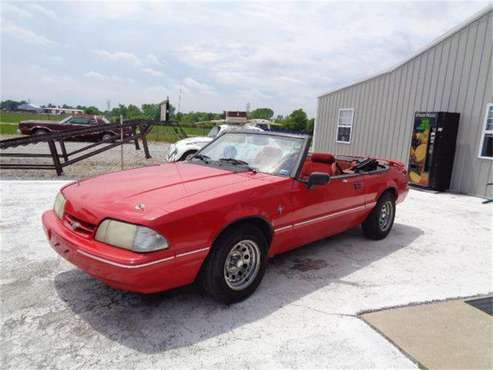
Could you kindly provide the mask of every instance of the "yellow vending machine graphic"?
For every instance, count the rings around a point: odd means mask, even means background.
[[[451,179],[460,114],[449,112],[416,112],[415,117],[410,152],[408,172],[410,184],[435,190],[443,191],[449,188]]]
[[[434,140],[434,132],[430,129],[435,126],[436,114],[432,113],[416,113],[410,151],[409,170],[409,179],[411,184],[427,187],[429,186],[430,167],[431,157],[433,151],[432,148]]]

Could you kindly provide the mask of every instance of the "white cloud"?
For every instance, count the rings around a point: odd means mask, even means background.
[[[35,13],[37,13],[43,16],[45,16],[51,19],[52,20],[56,20],[57,16],[55,12],[51,9],[47,9],[47,8],[36,3],[28,3],[30,4],[26,4],[27,8],[31,10]]]
[[[188,77],[183,80],[183,84],[184,86],[189,88],[192,90],[208,93],[212,92],[214,89],[213,87],[207,84],[199,82],[192,78]]]
[[[97,50],[93,50],[94,53],[104,59],[117,62],[124,62],[135,65],[141,65],[142,61],[135,55],[131,53],[127,52],[123,52],[119,51],[115,52],[111,52],[106,50],[99,49]]]
[[[27,19],[32,18],[32,14],[30,12],[23,8],[17,6],[12,3],[6,2],[2,2],[2,12],[5,18],[6,19],[10,18],[14,18]]]
[[[38,103],[72,100],[104,107],[106,100],[137,103],[158,101],[168,95],[176,104],[180,86],[183,90],[182,108],[186,110],[220,111],[228,107],[242,110],[248,101],[252,107],[270,106],[278,113],[285,114],[300,107],[305,108],[312,117],[315,113],[318,95],[380,71],[401,61],[486,5],[480,2],[361,2],[357,3],[341,2],[96,2],[21,3],[2,2],[2,79],[2,94],[7,97],[15,93],[47,100]],[[8,77],[21,75],[34,64],[44,67],[46,79],[42,83],[34,75],[21,80]],[[63,75],[78,82],[65,86],[57,75]],[[26,54],[26,47],[42,46]],[[52,57],[57,55],[63,56],[64,62]]]
[[[116,82],[133,83],[136,81],[135,80],[131,78],[127,78],[118,76],[113,74],[111,75],[106,75],[98,72],[92,71],[90,71],[85,73],[84,72],[83,76],[89,79],[108,82]]]
[[[92,71],[91,71],[84,74],[84,77],[91,78],[99,80],[104,80],[108,78],[108,76],[106,76],[100,73]]]
[[[160,65],[166,64],[155,55],[151,53],[148,53],[146,57],[147,62],[150,62],[148,63],[158,66],[162,66]]]
[[[24,28],[11,22],[5,21],[2,27],[2,31],[6,33],[11,35],[17,39],[27,43],[42,46],[51,46],[57,44],[51,40],[40,34],[34,32],[26,28]]]
[[[165,74],[161,72],[151,68],[146,67],[148,68],[143,68],[142,71],[153,76],[158,77],[163,77],[164,75]]]

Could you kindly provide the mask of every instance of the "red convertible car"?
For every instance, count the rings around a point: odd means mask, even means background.
[[[397,204],[404,199],[408,191],[407,173],[402,163],[370,158],[336,158],[330,153],[308,153],[310,137],[267,132],[232,131],[218,137],[189,160],[113,173],[78,181],[62,188],[55,201],[54,209],[44,213],[42,220],[50,244],[62,256],[83,270],[113,287],[134,292],[150,293],[163,291],[198,281],[209,295],[222,302],[231,303],[241,301],[253,293],[262,280],[269,257],[297,248],[307,243],[339,233],[361,224],[364,234],[371,239],[381,239],[387,236],[393,225]]]

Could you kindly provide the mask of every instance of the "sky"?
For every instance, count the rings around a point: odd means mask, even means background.
[[[1,35],[1,99],[27,100],[36,105],[46,104],[93,105],[105,110],[107,105],[157,103],[169,96],[173,105],[178,106],[181,89],[180,111],[202,111],[245,110],[248,103],[251,109],[270,106],[276,114],[286,114],[301,107],[314,117],[319,95],[380,72],[403,61],[441,35],[487,6],[486,2],[187,2],[11,2],[2,1],[0,5]]]

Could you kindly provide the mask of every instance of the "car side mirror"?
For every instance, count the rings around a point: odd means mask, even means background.
[[[307,184],[309,189],[310,189],[314,186],[322,185],[326,185],[330,180],[330,176],[328,173],[320,172],[314,172],[310,174]]]

